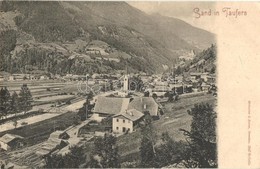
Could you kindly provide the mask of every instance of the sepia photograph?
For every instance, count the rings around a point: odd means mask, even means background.
[[[246,11],[240,11],[227,8],[219,12],[215,10],[215,2],[197,2],[97,1],[5,1],[0,1],[0,163],[1,169],[40,168],[218,168],[217,102],[218,98],[217,36],[212,15],[223,15],[227,17],[238,17],[238,15],[247,15]]]

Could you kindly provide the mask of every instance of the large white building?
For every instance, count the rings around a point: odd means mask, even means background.
[[[126,110],[123,112],[119,114],[113,116],[113,118],[112,129],[114,133],[126,133],[126,132],[130,133],[134,131],[135,127],[144,115],[143,113],[135,109],[129,109],[131,110]]]

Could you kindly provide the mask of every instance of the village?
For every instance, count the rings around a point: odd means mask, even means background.
[[[119,138],[135,133],[142,124],[146,116],[151,117],[156,124],[162,121],[167,124],[171,123],[170,119],[175,120],[166,116],[168,110],[174,111],[174,106],[170,108],[168,104],[178,104],[180,101],[184,103],[190,99],[196,102],[200,99],[213,100],[217,94],[217,90],[215,76],[209,73],[197,73],[193,72],[187,75],[180,75],[176,76],[171,73],[160,74],[156,75],[150,75],[143,73],[138,74],[124,73],[114,75],[110,74],[76,75],[68,74],[65,76],[50,76],[42,75],[38,76],[27,74],[14,74],[2,73],[0,78],[1,82],[1,87],[7,87],[11,94],[19,91],[21,84],[26,84],[31,92],[32,98],[32,109],[26,112],[18,112],[1,117],[0,132],[0,159],[8,166],[25,167],[32,166],[36,167],[40,166],[44,166],[44,156],[52,154],[59,154],[64,155],[70,151],[69,147],[74,145],[83,146],[92,142],[94,137],[102,137],[104,134],[109,133]]]

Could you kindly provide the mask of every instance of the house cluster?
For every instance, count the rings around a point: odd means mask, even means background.
[[[114,91],[113,94],[109,93],[108,95],[101,95],[94,97],[93,101],[95,104],[92,110],[93,114],[91,118],[99,122],[107,118],[112,118],[112,129],[113,133],[127,133],[135,131],[135,130],[142,120],[147,113],[154,118],[159,118],[162,111],[161,106],[154,95],[165,97],[165,93],[169,91],[174,91],[179,94],[194,92],[196,92],[198,87],[193,84],[202,82],[199,87],[203,89],[199,90],[207,91],[214,82],[214,77],[207,73],[191,73],[187,76],[180,75],[175,77],[160,75],[154,75],[150,76],[145,74],[139,75],[139,77],[144,83],[146,90],[150,91],[149,96],[138,95],[134,95],[128,96],[132,91],[129,90],[130,86],[129,81],[131,75],[125,75],[123,78],[123,85],[120,91]]]
[[[70,74],[66,74],[66,75],[62,77],[58,77],[61,78],[67,81],[71,81],[86,80],[88,76],[89,75],[78,75]]]
[[[47,141],[46,141],[39,147],[35,153],[38,155],[43,156],[60,151],[60,150],[68,145],[69,145],[68,139],[70,138],[66,131],[62,131],[58,130],[52,133],[51,133]],[[12,134],[6,134],[1,137],[0,138],[0,150],[9,151],[15,150],[24,147],[26,144],[26,142],[24,138],[18,135]]]
[[[40,74],[22,74],[24,73],[18,74],[2,73],[0,75],[0,81],[15,81],[30,80],[46,80],[50,79],[50,77],[46,75]]]
[[[213,75],[206,72],[207,73],[197,73],[193,72],[191,73],[190,74],[190,79],[192,82],[196,82],[200,79],[203,79],[204,82],[213,83],[215,82],[216,77]]]
[[[197,90],[204,91],[209,91],[214,85],[215,87],[216,82],[216,78],[215,75],[214,75],[207,73],[190,73],[190,77],[189,77],[192,84],[194,84],[195,84],[195,86],[193,85],[194,89],[194,90],[199,91]]]
[[[121,91],[115,91],[112,97],[108,95],[101,95],[94,98],[95,105],[92,111],[93,113],[91,118],[99,122],[100,122],[104,119],[108,118],[112,118],[112,131],[115,133],[120,133],[133,132],[139,123],[146,114],[151,114],[149,115],[157,119],[160,115],[160,107],[158,103],[152,97],[134,96],[129,96],[130,92],[129,91],[129,75],[124,75],[124,82]]]
[[[146,91],[147,91],[152,95],[158,97],[163,97],[166,92],[173,91],[178,94],[188,93],[202,91],[209,91],[212,86],[215,86],[216,77],[214,75],[207,73],[201,73],[191,72],[191,73],[183,75],[173,76],[172,74],[168,73],[160,75],[156,75],[148,77],[141,76],[147,81],[146,86]]]

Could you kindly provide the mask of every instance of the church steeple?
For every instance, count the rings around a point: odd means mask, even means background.
[[[123,88],[123,93],[124,91],[127,95],[128,94],[129,82],[128,68],[128,65],[126,65],[125,76],[124,74]]]
[[[129,76],[127,73],[124,77],[123,90],[124,92],[128,93],[129,81]]]

